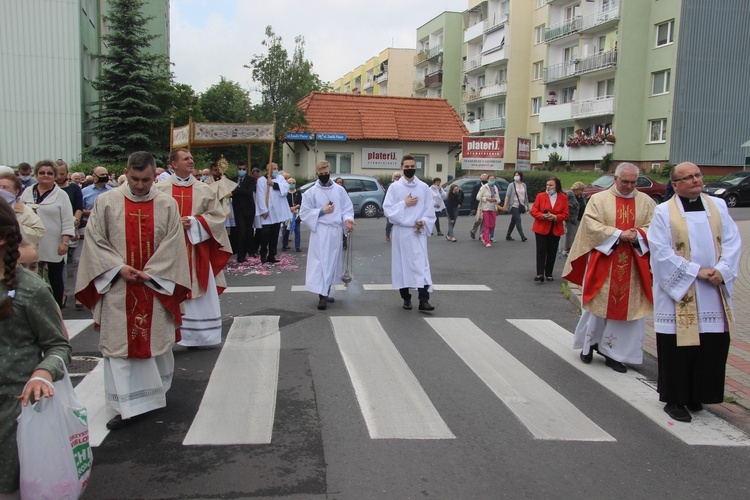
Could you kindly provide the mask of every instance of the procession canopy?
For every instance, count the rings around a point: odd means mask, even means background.
[[[272,144],[275,140],[275,123],[203,123],[193,122],[191,117],[189,124],[181,127],[172,128],[171,150],[182,147],[189,149],[193,147],[215,147],[246,144]]]

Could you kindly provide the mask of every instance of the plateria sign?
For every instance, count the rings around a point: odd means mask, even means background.
[[[488,170],[492,171],[504,169],[504,137],[472,136],[464,136],[462,143],[463,147],[462,156],[462,170]]]

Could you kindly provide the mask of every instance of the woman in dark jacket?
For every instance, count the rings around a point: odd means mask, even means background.
[[[572,185],[570,194],[566,193],[568,197],[569,207],[569,216],[565,223],[566,230],[565,247],[563,255],[567,255],[572,247],[581,220],[584,214],[587,198],[583,192],[585,186],[582,182],[578,181]]]
[[[533,281],[543,282],[546,276],[546,281],[553,281],[552,273],[560,238],[564,233],[564,221],[568,218],[569,212],[568,197],[563,193],[560,179],[556,177],[550,177],[546,183],[546,192],[538,193],[529,214],[535,219],[532,229],[536,237],[536,275]]]
[[[449,223],[446,239],[449,241],[456,242],[457,240],[454,235],[454,228],[460,207],[462,206],[464,199],[464,193],[458,185],[453,185],[450,189],[447,197],[445,201],[446,212]]]

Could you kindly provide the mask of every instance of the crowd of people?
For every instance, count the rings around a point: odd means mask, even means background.
[[[283,250],[301,250],[301,224],[310,230],[304,288],[317,295],[317,309],[324,310],[335,301],[335,285],[341,284],[346,237],[355,229],[353,205],[344,187],[331,178],[330,163],[317,161],[315,184],[303,194],[298,190],[296,180],[270,162],[266,176],[240,162],[236,179],[227,179],[224,159],[203,171],[197,172],[190,150],[180,148],[171,152],[167,171],[160,172],[148,151],[130,154],[124,174],[117,178],[100,165],[89,178],[69,172],[66,162],[45,160],[0,172],[0,425],[0,494],[18,490],[18,460],[15,448],[15,419],[22,405],[52,395],[44,382],[61,378],[62,366],[50,356],[54,354],[67,364],[72,356],[60,310],[74,293],[77,307],[92,311],[103,358],[105,400],[115,415],[106,425],[110,430],[123,429],[144,413],[165,406],[174,371],[173,345],[178,343],[190,349],[221,343],[220,295],[227,286],[223,271],[233,254],[240,263],[253,256],[268,265],[277,261],[280,230]],[[499,210],[512,214],[505,240],[513,240],[513,230],[526,242],[521,215],[529,212],[536,241],[536,283],[551,281],[560,239],[566,234],[564,278],[582,288],[582,313],[573,341],[583,363],[592,363],[595,351],[616,372],[627,372],[626,364],[641,364],[645,319],[653,314],[657,338],[660,399],[670,417],[687,423],[703,404],[722,402],[725,366],[734,319],[730,298],[740,256],[740,235],[723,201],[702,194],[702,173],[693,163],[680,163],[670,173],[676,196],[660,205],[636,190],[637,166],[623,162],[616,169],[614,186],[587,199],[579,182],[566,195],[559,178],[551,177],[531,205],[522,172],[516,172],[503,200],[491,175],[483,175],[470,201],[475,221],[469,233],[490,248]],[[406,155],[387,190],[382,210],[387,218],[386,238],[391,244],[391,281],[407,311],[413,309],[411,289],[417,289],[419,311],[434,311],[429,297],[433,287],[427,241],[432,234],[440,235],[439,216],[444,209],[448,220],[447,241],[456,242],[454,226],[465,197],[457,185],[445,192],[438,177],[429,186],[416,176],[416,159]]]

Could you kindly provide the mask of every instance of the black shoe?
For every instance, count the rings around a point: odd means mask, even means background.
[[[411,310],[412,308],[412,304],[410,300],[411,299],[404,299],[403,304],[403,308],[407,310]]]
[[[117,415],[106,423],[106,428],[110,430],[117,430],[126,427],[132,423],[132,419],[122,419],[121,415]]]
[[[296,252],[301,252],[301,249],[300,248],[296,248]]]
[[[627,367],[622,363],[606,356],[605,355],[606,360],[605,361],[605,365],[611,368],[615,371],[619,373],[627,373]]]
[[[253,253],[249,254],[249,257],[254,258],[258,258],[259,256],[259,254],[257,253]]]
[[[272,257],[267,259],[267,262],[273,264],[273,263],[277,263],[280,261],[274,257]]]
[[[437,235],[438,236],[442,236],[445,235],[441,232],[438,232]]]
[[[84,308],[84,305],[81,303],[76,303],[75,306],[76,309],[80,310]]]
[[[528,238],[524,237],[522,237],[521,241],[524,242],[526,242]]]
[[[420,301],[420,303],[418,309],[421,311],[431,311],[435,309],[436,308],[428,303],[430,302],[424,301]]]
[[[290,247],[286,246],[284,246],[283,245],[282,250],[290,250]]]
[[[472,231],[470,231],[470,235],[471,239],[476,239],[476,234]]]
[[[693,402],[686,404],[688,410],[692,412],[698,412],[703,410],[704,409],[702,403],[698,402],[693,403]]]
[[[581,361],[586,364],[590,364],[593,359],[593,353],[594,351],[592,346],[588,354],[583,354],[583,351],[581,351],[580,356]]]
[[[336,302],[334,301],[336,300],[332,297],[328,296],[327,298],[327,302],[332,303]]]
[[[688,411],[686,410],[685,406],[675,403],[667,403],[664,407],[664,411],[673,419],[677,421],[684,422],[691,422],[692,418]]]
[[[513,237],[511,236],[506,236],[506,240],[509,241],[515,241]]]
[[[323,296],[321,296],[318,303],[317,308],[319,310],[326,310],[327,304],[327,297]]]

